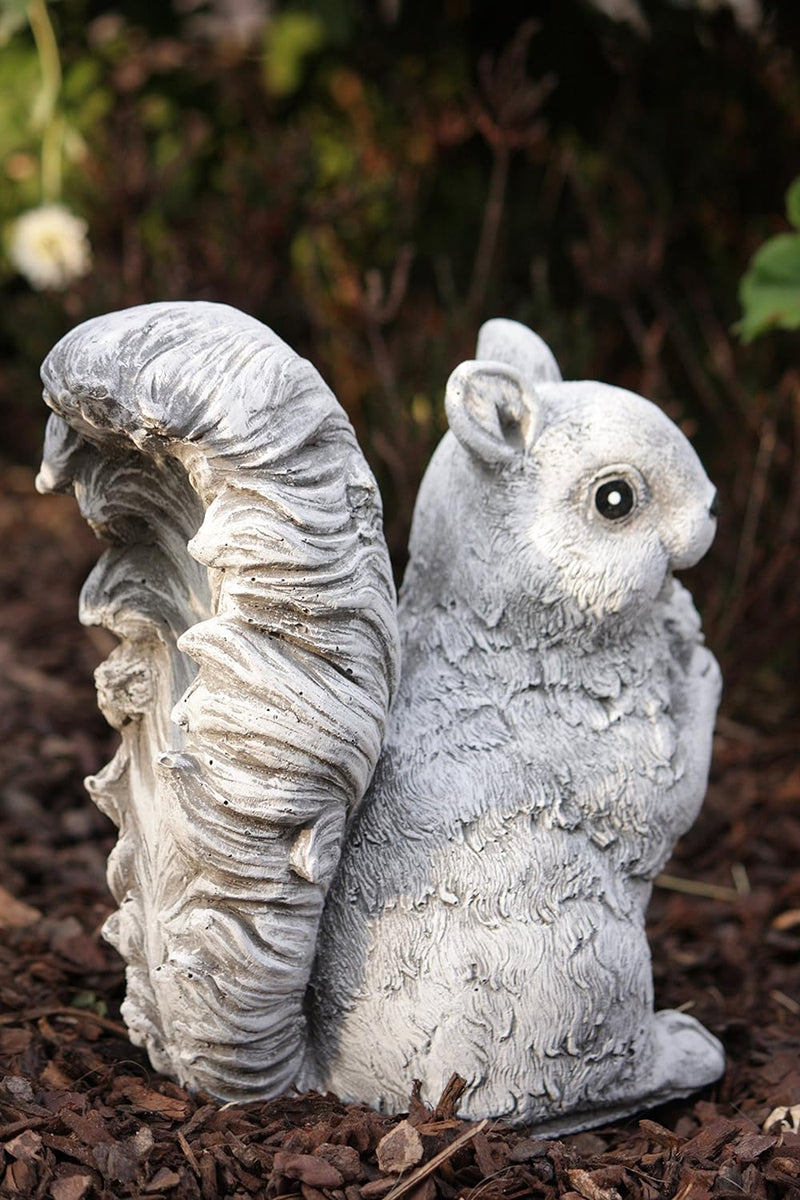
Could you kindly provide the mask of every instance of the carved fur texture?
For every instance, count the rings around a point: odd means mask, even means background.
[[[52,410],[39,489],[73,491],[90,524],[111,543],[84,587],[80,620],[109,628],[121,644],[96,674],[101,708],[123,737],[117,757],[87,785],[95,800],[120,828],[119,841],[109,861],[109,885],[120,906],[104,930],[128,963],[124,1016],[134,1041],[146,1047],[156,1068],[227,1099],[279,1093],[301,1075],[307,1050],[303,1004],[322,906],[339,854],[347,813],[361,799],[380,752],[398,662],[394,593],[382,532],[380,500],[346,417],[316,371],[260,323],[220,304],[148,305],[89,321],[61,340],[43,365],[45,397]]]
[[[290,1085],[330,1087],[348,1099],[402,1111],[415,1078],[433,1100],[454,1070],[468,1081],[463,1113],[525,1120],[553,1133],[581,1128],[698,1088],[720,1075],[724,1062],[718,1041],[684,1013],[655,1013],[644,915],[654,877],[696,815],[704,794],[720,680],[689,595],[671,574],[702,557],[714,536],[715,493],[690,445],[659,409],[633,393],[591,382],[563,382],[552,354],[536,334],[510,321],[484,325],[475,361],[458,366],[447,386],[449,429],[420,488],[400,606],[402,677],[384,736],[396,671],[394,608],[375,488],[342,413],[313,370],[262,325],[219,305],[152,305],[89,322],[57,345],[44,367],[46,396],[53,409],[41,486],[73,489],[90,521],[115,542],[87,583],[81,619],[109,626],[123,641],[97,678],[101,704],[124,738],[120,754],[90,787],[121,829],[109,876],[121,908],[108,932],[130,964],[125,1018],[158,1067],[226,1099],[276,1094]]]

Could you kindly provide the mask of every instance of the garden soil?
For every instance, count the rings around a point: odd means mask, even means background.
[[[411,1095],[406,1115],[386,1116],[315,1093],[259,1103],[223,1106],[154,1074],[143,1054],[129,1043],[118,1013],[124,984],[122,963],[99,932],[113,905],[105,885],[105,863],[115,832],[84,794],[81,780],[111,756],[115,740],[96,710],[91,671],[114,645],[105,631],[81,629],[76,620],[78,591],[99,549],[71,499],[35,496],[29,471],[14,468],[0,479],[0,1196],[84,1200],[163,1196],[210,1200],[300,1196],[305,1200],[442,1200],[538,1197],[595,1200],[800,1198],[800,739],[795,728],[775,735],[720,719],[706,808],[655,890],[649,923],[658,1006],[689,1010],[723,1040],[729,1057],[725,1078],[701,1094],[596,1130],[556,1140],[498,1122],[471,1123],[459,1119],[457,1078],[434,1108]]]

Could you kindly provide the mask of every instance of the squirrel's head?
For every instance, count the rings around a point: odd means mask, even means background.
[[[670,571],[694,565],[710,547],[716,528],[717,495],[689,441],[658,407],[630,391],[594,382],[563,382],[546,344],[524,327],[508,321],[494,321],[483,327],[476,360],[460,364],[447,383],[446,406],[450,428],[484,483],[475,486],[484,499],[474,519],[501,523],[496,533],[498,575],[506,575],[509,566],[498,558],[512,553],[518,561],[520,585],[530,578],[540,599],[571,599],[581,611],[600,617],[658,596]],[[500,491],[503,502],[487,505],[485,496]]]

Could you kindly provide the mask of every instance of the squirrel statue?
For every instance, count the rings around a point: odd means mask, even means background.
[[[724,1070],[721,1044],[686,1013],[653,1010],[652,973],[643,920],[654,878],[698,813],[706,783],[721,678],[689,595],[671,574],[700,560],[716,532],[716,494],[688,440],[655,405],[628,391],[594,382],[565,382],[546,343],[518,323],[496,319],[482,326],[475,359],[456,367],[445,390],[449,427],[423,479],[413,519],[409,565],[396,607],[377,489],[345,415],[315,369],[258,321],[222,304],[149,304],[90,320],[62,338],[43,364],[44,397],[52,409],[38,488],[73,492],[91,527],[110,542],[83,589],[80,620],[109,628],[121,642],[97,672],[98,703],[122,737],[116,757],[86,786],[120,831],[109,861],[109,884],[119,906],[103,930],[128,963],[124,1020],[156,1068],[227,1101],[272,1097],[293,1086],[324,1088],[388,1111],[404,1109],[414,1080],[434,1099],[454,1071],[466,1081],[461,1113],[521,1120],[553,1134],[584,1128],[704,1087]]]

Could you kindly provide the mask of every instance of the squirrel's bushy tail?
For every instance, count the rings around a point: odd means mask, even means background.
[[[303,1003],[325,894],[336,866],[347,813],[361,798],[377,761],[396,678],[398,655],[393,586],[383,538],[379,494],[345,415],[313,367],[259,322],[223,305],[187,303],[146,305],[89,321],[63,338],[43,364],[44,396],[52,409],[39,490],[73,490],[90,525],[111,542],[83,589],[81,620],[109,628],[121,642],[97,673],[100,706],[123,740],[117,755],[87,786],[121,831],[109,864],[109,882],[120,907],[107,923],[107,934],[129,963],[125,1015],[134,1041],[147,1047],[155,1066],[226,1099],[278,1094],[303,1074],[307,1046]]]

